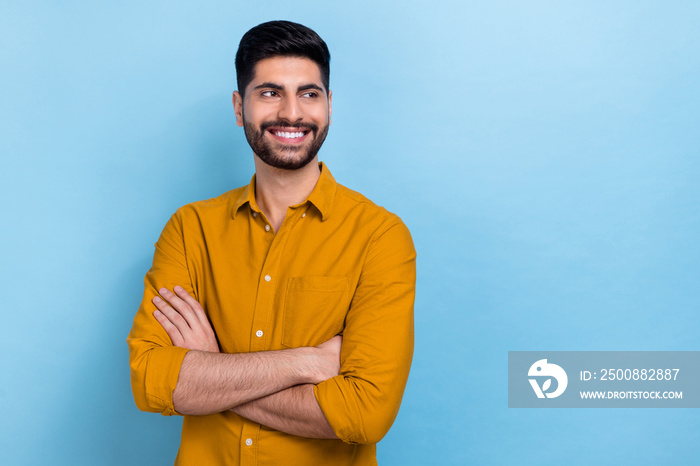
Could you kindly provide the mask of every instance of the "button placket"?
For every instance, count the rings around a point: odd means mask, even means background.
[[[273,235],[266,235],[265,238],[271,242],[266,257],[263,263],[260,278],[257,289],[257,295],[250,337],[250,351],[268,351],[273,343],[273,317],[276,311],[275,303],[278,298],[277,293],[283,285],[285,280],[284,274],[279,269],[284,253],[286,242],[297,221],[301,219],[299,211],[293,213],[289,212],[278,231]],[[262,213],[260,217],[266,231],[272,231],[272,227]]]
[[[244,424],[241,432],[241,436],[240,440],[241,444],[241,464],[257,464],[257,455],[259,447],[259,438],[260,426],[247,420],[244,420]]]

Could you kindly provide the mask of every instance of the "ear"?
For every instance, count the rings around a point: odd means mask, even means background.
[[[243,98],[238,91],[234,91],[233,94],[232,100],[236,118],[236,124],[240,127],[244,127],[243,118]]]
[[[332,91],[329,91],[328,94],[328,113],[329,125],[331,124],[332,106]]]

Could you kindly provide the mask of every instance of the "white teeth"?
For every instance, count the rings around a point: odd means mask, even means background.
[[[302,132],[284,132],[278,131],[274,133],[279,137],[283,137],[288,139],[301,137],[305,134]]]

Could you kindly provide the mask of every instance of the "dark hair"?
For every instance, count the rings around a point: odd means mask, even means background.
[[[245,89],[255,76],[255,67],[258,61],[275,56],[290,56],[307,58],[315,62],[320,68],[322,82],[327,93],[329,89],[330,55],[327,45],[316,32],[306,26],[288,21],[270,21],[254,27],[247,32],[241,39],[235,60],[238,88],[239,94],[244,95]]]

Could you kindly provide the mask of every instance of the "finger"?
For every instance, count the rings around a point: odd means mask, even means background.
[[[186,346],[191,339],[198,341],[204,345],[201,349],[210,352],[219,352],[219,344],[212,326],[202,306],[187,290],[180,286],[175,286],[173,289],[178,296],[189,305],[198,321],[189,321],[191,331],[186,337],[185,342]]]
[[[183,334],[191,329],[189,325],[183,316],[176,310],[169,305],[169,303],[162,298],[157,296],[152,299],[152,301],[156,306],[172,324],[176,326],[181,334]]]
[[[170,338],[173,345],[177,346],[181,346],[184,341],[182,335],[178,329],[160,310],[157,310],[152,313],[155,318],[164,329]]]
[[[162,288],[158,290],[160,295],[182,316],[190,327],[195,323],[197,318],[195,314],[188,303],[187,303],[167,288]]]
[[[182,287],[178,285],[173,288],[178,297],[188,304],[197,318],[201,325],[206,327],[210,327],[211,325],[200,303],[186,290]]]

